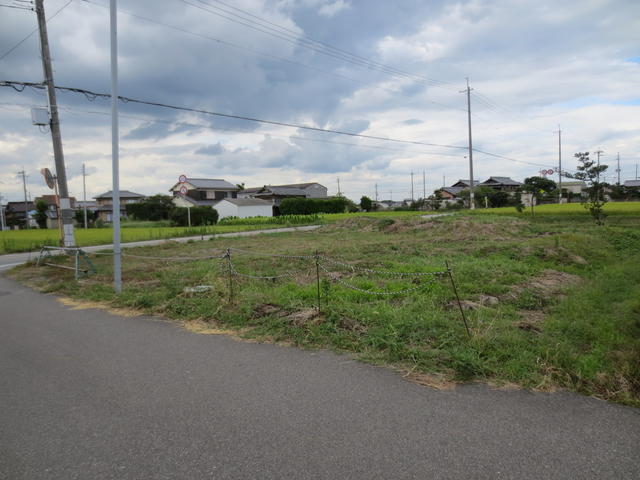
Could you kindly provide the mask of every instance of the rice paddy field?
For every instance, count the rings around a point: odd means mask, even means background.
[[[124,222],[122,230],[122,242],[128,242],[216,234],[261,229],[334,222],[348,218],[364,216],[385,217],[412,216],[426,212],[385,212],[332,214],[316,215],[301,215],[277,217],[258,217],[242,219],[238,219],[218,225],[202,227],[172,227],[164,225],[160,222]],[[55,229],[6,230],[0,232],[0,254],[39,250],[44,245],[54,246],[59,244],[59,231]],[[109,228],[94,228],[88,229],[76,228],[76,239],[78,246],[106,245],[111,243],[113,238],[113,231]]]

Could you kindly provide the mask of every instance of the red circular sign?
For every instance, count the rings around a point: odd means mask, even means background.
[[[179,176],[179,183],[185,183],[187,180],[186,174],[185,176],[184,174]]]
[[[180,194],[185,195],[187,194],[188,190],[189,189],[185,186],[182,186],[180,189]]]

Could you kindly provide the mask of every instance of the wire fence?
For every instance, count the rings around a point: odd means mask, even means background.
[[[452,271],[447,262],[444,269],[439,270],[415,272],[375,269],[346,262],[318,252],[311,254],[286,254],[272,253],[236,248],[227,248],[207,255],[195,256],[161,256],[139,255],[123,252],[119,253],[122,257],[140,260],[160,262],[180,262],[219,261],[220,276],[226,277],[229,303],[233,304],[239,287],[239,279],[270,281],[274,282],[280,279],[295,280],[297,274],[315,275],[316,289],[316,307],[319,314],[322,306],[321,282],[328,280],[349,290],[376,297],[389,297],[417,292],[435,283],[439,278],[448,277],[467,333],[470,337],[470,332],[465,314],[457,290]],[[97,270],[89,258],[89,253],[79,248],[69,248],[44,246],[36,262],[36,266],[45,265],[74,271],[76,280],[93,273]],[[260,272],[242,270],[234,261],[235,256],[261,257],[282,260],[297,260],[302,262],[289,262],[286,273],[265,274]],[[335,268],[341,268],[353,276],[363,276],[369,279],[379,277],[393,277],[399,280],[410,280],[411,284],[405,288],[388,290],[375,290],[371,288],[365,288],[343,278],[343,273],[334,271]],[[74,262],[73,266],[49,262],[52,252],[73,258]],[[203,292],[211,289],[212,285],[199,285],[195,287],[186,287],[189,292]],[[91,255],[102,256],[113,256],[114,252],[92,252]]]

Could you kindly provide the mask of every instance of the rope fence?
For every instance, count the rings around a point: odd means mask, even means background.
[[[296,274],[304,271],[307,275],[314,271],[316,283],[317,311],[321,313],[321,281],[327,279],[349,290],[378,297],[388,297],[416,292],[435,283],[441,277],[448,277],[467,333],[471,337],[467,321],[451,270],[447,261],[443,270],[416,272],[395,271],[357,266],[319,253],[300,255],[280,254],[233,248],[229,248],[211,255],[185,257],[139,255],[121,252],[121,256],[132,259],[167,262],[219,261],[220,274],[227,277],[229,303],[233,304],[239,278],[251,280],[266,280],[274,282],[282,278],[295,279]],[[45,265],[65,269],[74,270],[76,280],[97,271],[88,257],[89,253],[79,248],[50,247],[46,246],[41,249],[36,265]],[[282,260],[302,260],[304,265],[289,266],[289,271],[283,274],[262,274],[254,271],[248,272],[239,270],[232,259],[236,254],[242,256],[266,257]],[[379,276],[395,277],[411,281],[417,285],[397,290],[374,290],[360,287],[349,281],[344,280],[339,273],[329,270],[336,267],[347,269],[351,274],[370,277]],[[45,261],[53,251],[72,257],[74,261],[74,267]],[[211,284],[188,288],[189,293],[207,291],[211,289]],[[91,255],[113,256],[114,252],[92,252]],[[302,266],[306,267],[303,271]]]

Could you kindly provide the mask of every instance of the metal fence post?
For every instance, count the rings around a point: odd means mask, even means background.
[[[233,274],[231,258],[231,251],[232,250],[228,249],[226,251],[226,255],[228,267],[228,271],[229,293],[229,301],[232,305],[234,300],[233,279]]]
[[[320,281],[319,260],[319,254],[317,250],[316,249],[315,255],[316,277],[317,283],[317,306],[318,314],[320,314],[321,310],[321,300]]]
[[[449,266],[448,261],[445,260],[446,267],[447,269],[447,273],[450,279],[457,302],[464,324],[469,339],[471,336],[467,321],[458,293],[452,274],[451,270]]]
[[[75,280],[78,281],[79,279],[79,256],[80,250],[78,249],[76,249],[75,254]]]

